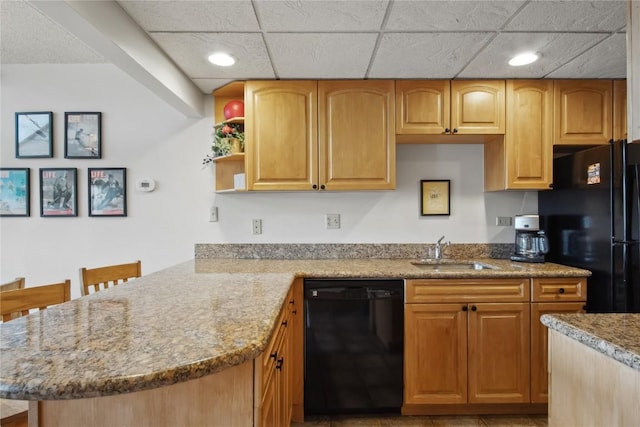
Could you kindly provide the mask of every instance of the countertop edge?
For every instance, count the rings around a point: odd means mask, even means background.
[[[540,319],[541,323],[549,328],[585,345],[635,370],[640,371],[640,355],[634,353],[616,344],[595,335],[559,318],[553,314],[543,314]]]

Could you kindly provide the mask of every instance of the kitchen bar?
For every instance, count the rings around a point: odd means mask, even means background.
[[[477,260],[499,268],[495,269],[441,272],[421,270],[406,259],[285,260],[201,259],[180,264],[90,296],[84,297],[1,325],[2,362],[0,384],[0,398],[46,401],[56,405],[56,413],[61,414],[65,405],[73,406],[76,399],[94,398],[90,406],[75,406],[72,412],[77,414],[78,409],[99,408],[102,400],[115,415],[126,417],[127,411],[113,410],[115,405],[132,404],[137,392],[179,391],[174,387],[193,380],[203,382],[229,371],[250,369],[248,363],[265,351],[288,292],[296,277],[492,278],[567,277],[587,277],[588,271],[551,264],[517,264],[507,260],[481,258]],[[252,401],[240,411],[254,407]],[[31,404],[32,414],[38,406]],[[240,373],[236,379],[247,375]]]

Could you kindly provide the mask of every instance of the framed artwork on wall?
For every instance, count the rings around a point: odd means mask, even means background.
[[[89,216],[127,216],[126,183],[126,168],[89,168],[88,172],[89,204]]]
[[[101,159],[101,112],[65,112],[65,158]]]
[[[15,112],[15,140],[16,158],[42,158],[53,157],[53,112]]]
[[[450,180],[421,180],[421,216],[444,215],[450,215]]]
[[[19,217],[30,216],[30,168],[0,168],[0,216],[15,216]]]
[[[77,168],[42,168],[39,170],[40,186],[40,213],[41,217],[73,217],[78,216],[77,203]]]

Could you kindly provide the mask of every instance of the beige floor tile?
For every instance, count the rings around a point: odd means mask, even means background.
[[[530,415],[529,417],[533,420],[536,426],[541,427],[548,427],[548,416],[546,415]]]
[[[431,419],[435,427],[485,427],[485,425],[482,421],[480,417],[476,416],[432,416]]]
[[[399,417],[381,418],[381,425],[384,427],[433,427],[433,422],[429,416],[403,416]]]
[[[336,417],[331,420],[331,427],[381,427],[381,423],[379,418],[371,417]]]
[[[481,418],[484,423],[489,427],[537,427],[538,425],[533,419],[525,415],[521,416],[513,415],[482,415]]]

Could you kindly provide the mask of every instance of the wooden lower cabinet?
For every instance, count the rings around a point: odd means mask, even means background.
[[[454,403],[466,403],[467,399],[467,314],[462,309],[462,304],[405,304],[405,336],[404,403],[409,404]]]
[[[405,388],[404,405],[529,403],[529,279],[474,280],[471,289],[467,280],[407,280],[407,299],[405,309]],[[433,301],[456,299],[460,302],[445,302],[423,303],[425,295],[432,295]],[[451,285],[449,294],[442,294],[444,281]],[[479,302],[473,302],[468,293]]]
[[[302,297],[302,279],[295,282],[287,297],[274,333],[265,353],[255,361],[256,418],[256,427],[289,426],[293,420],[302,421],[303,414],[299,409],[294,413],[294,402],[297,404],[303,402],[302,393],[302,360],[298,359],[302,352],[302,341],[298,339],[302,334],[298,329],[302,327],[301,319]]]
[[[545,314],[560,313],[580,313],[585,311],[586,295],[586,278],[541,278],[532,280],[531,327],[531,403],[548,403],[548,329],[540,321],[540,317]]]

